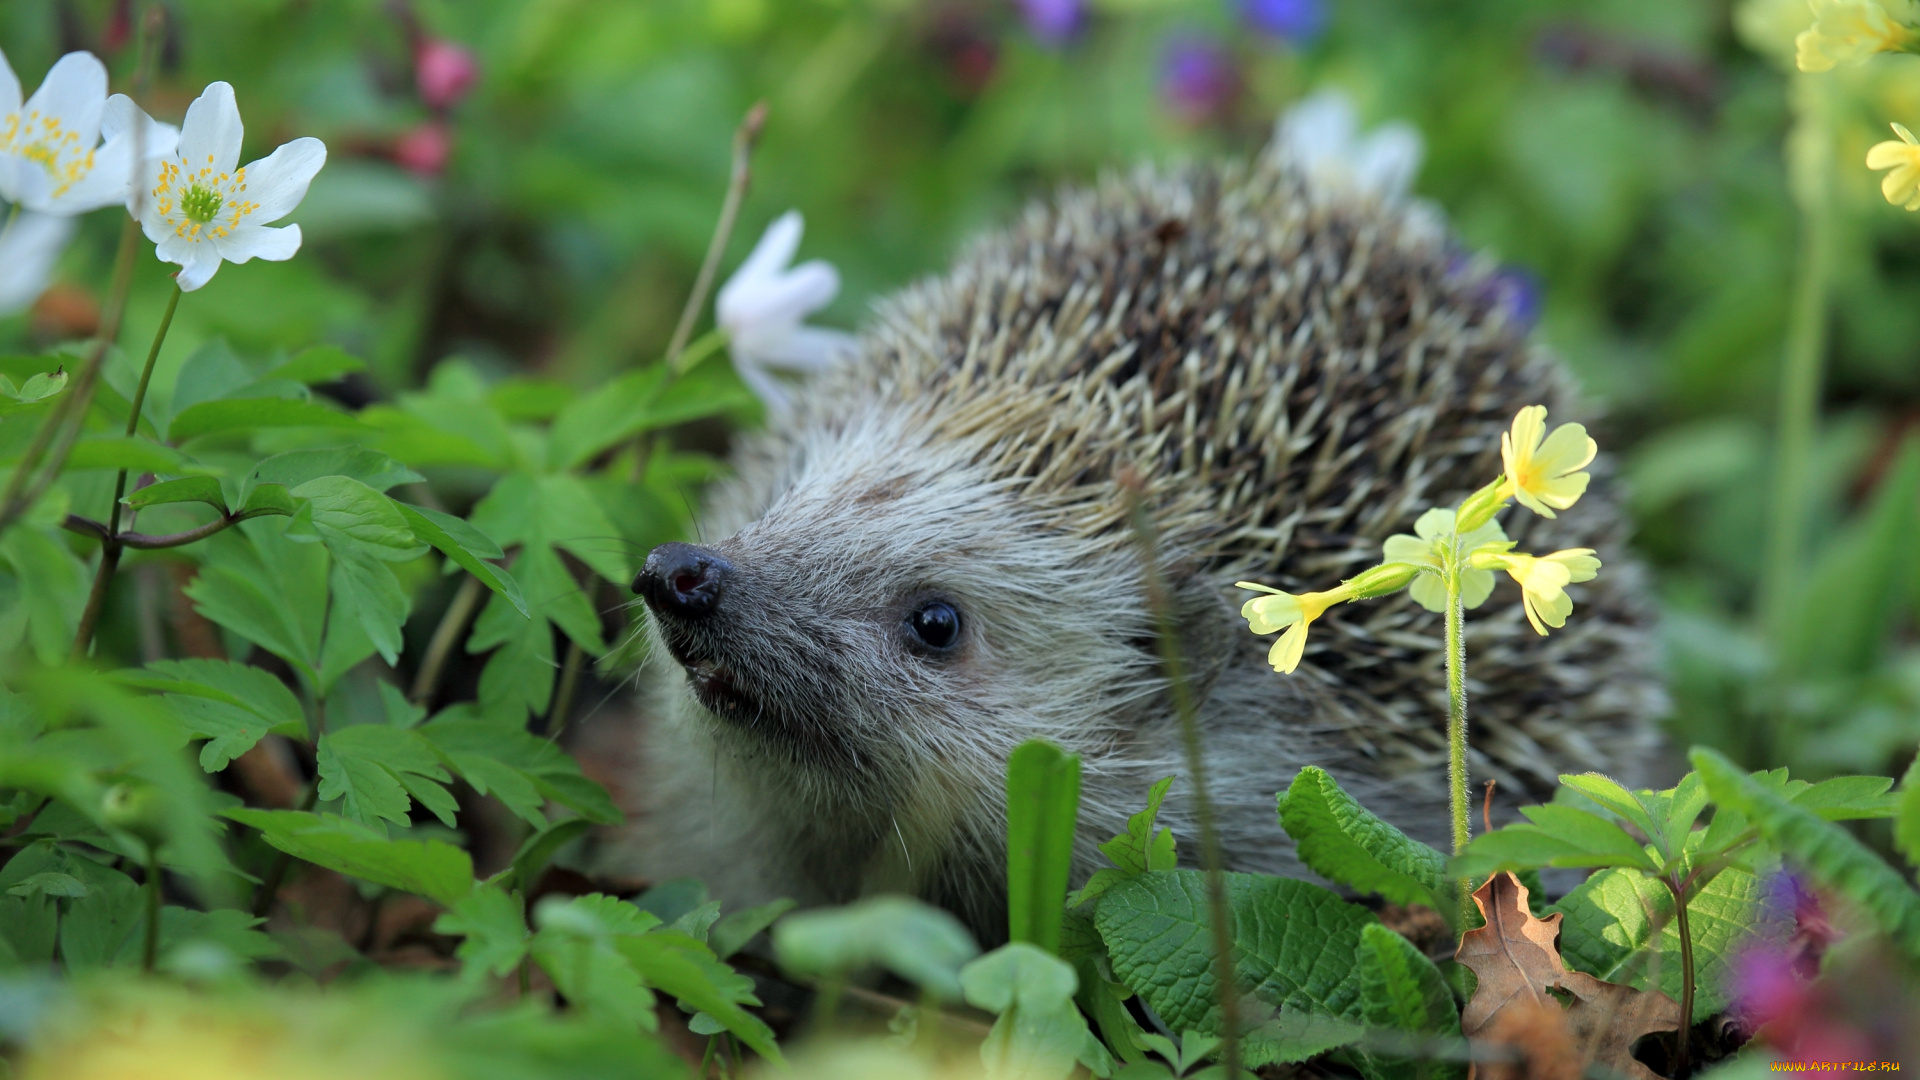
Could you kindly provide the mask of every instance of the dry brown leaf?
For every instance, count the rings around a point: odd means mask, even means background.
[[[1488,1061],[1475,1064],[1477,1080],[1580,1080],[1584,1072],[1584,1065],[1577,1042],[1569,1027],[1566,1010],[1557,1002],[1536,1003],[1519,999],[1503,1010],[1481,1036],[1487,1042],[1516,1049],[1522,1057],[1516,1061]]]
[[[1549,990],[1563,990],[1575,999],[1566,1012],[1568,1035],[1585,1061],[1596,1061],[1637,1080],[1659,1080],[1659,1076],[1631,1056],[1633,1042],[1653,1032],[1681,1030],[1679,1004],[1659,991],[1642,991],[1566,969],[1556,945],[1562,915],[1557,913],[1544,920],[1534,917],[1528,906],[1528,891],[1513,874],[1503,872],[1494,876],[1472,895],[1487,924],[1464,935],[1455,958],[1475,972],[1479,984],[1462,1014],[1462,1034],[1492,1041],[1503,1017],[1512,1012],[1538,1010],[1542,1005],[1561,1006]]]

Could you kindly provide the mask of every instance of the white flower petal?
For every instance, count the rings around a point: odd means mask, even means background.
[[[1363,189],[1390,197],[1404,196],[1409,190],[1420,166],[1423,155],[1423,142],[1417,130],[1408,124],[1396,122],[1382,125],[1355,147],[1353,165],[1355,181]]]
[[[102,63],[89,52],[73,52],[65,55],[51,68],[41,85],[22,107],[22,113],[38,112],[42,118],[57,118],[64,129],[76,135],[84,149],[91,149],[97,140],[108,87],[107,73]]]
[[[308,137],[296,139],[279,147],[269,156],[247,166],[245,198],[259,206],[249,217],[263,224],[285,217],[303,200],[312,179],[326,161],[326,148],[320,139]]]
[[[25,205],[28,200],[28,188],[32,186],[34,194],[44,198],[46,186],[45,170],[36,163],[0,152],[0,200],[13,204]]]
[[[721,322],[732,332],[758,326],[786,326],[796,324],[807,315],[830,302],[839,290],[839,278],[836,270],[824,261],[814,260],[760,283],[750,292],[745,291],[735,296],[731,311],[718,312]]]
[[[794,371],[817,372],[825,370],[856,350],[856,338],[851,334],[835,329],[805,326],[797,326],[779,335],[767,335],[764,340],[753,340],[741,346],[758,364]]]
[[[232,173],[237,166],[243,137],[243,126],[231,86],[225,82],[215,82],[206,87],[201,96],[189,105],[183,124],[178,147],[180,158],[190,176],[210,167],[214,174]]]
[[[212,244],[203,242],[191,245],[176,277],[177,282],[182,291],[189,292],[194,291],[206,284],[220,267],[222,259]]]
[[[6,58],[4,51],[0,51],[0,119],[20,111],[23,101],[21,84]]]
[[[742,380],[762,401],[770,414],[783,415],[788,411],[790,396],[788,391],[780,382],[753,363],[751,359],[736,351],[733,355],[735,369]]]
[[[184,266],[199,259],[203,249],[217,256],[206,241],[189,239],[175,233],[173,225],[164,218],[158,218],[159,235],[155,235],[156,229],[143,227],[156,246],[156,256],[162,261]]]
[[[45,208],[48,212],[69,215],[80,214],[103,207],[127,203],[134,176],[134,163],[131,144],[123,139],[103,146],[95,152],[93,168],[82,178],[62,192],[47,199]]]
[[[173,154],[178,149],[179,129],[171,125],[156,121],[142,110],[125,94],[114,94],[107,99],[101,121],[101,138],[111,144],[114,140],[124,137],[131,143],[136,136],[139,141],[138,151],[141,159]]]
[[[225,237],[213,237],[210,242],[222,258],[229,262],[243,263],[257,257],[269,261],[284,261],[293,257],[300,247],[302,238],[300,227],[295,225],[276,228],[244,222]]]
[[[798,209],[788,209],[767,226],[752,251],[720,288],[720,296],[714,300],[714,310],[723,322],[738,318],[739,307],[779,274],[801,249],[801,234],[806,226]]]
[[[1343,159],[1350,155],[1353,137],[1357,129],[1357,110],[1349,98],[1337,90],[1323,90],[1299,102],[1284,113],[1277,124],[1276,139],[1288,159],[1311,171],[1315,166],[1332,159]]]
[[[0,235],[0,316],[8,315],[31,304],[46,288],[54,265],[75,229],[73,219],[22,211]]]

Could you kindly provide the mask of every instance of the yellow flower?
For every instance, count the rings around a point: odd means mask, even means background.
[[[1912,16],[1912,6],[1907,0],[1809,0],[1815,16],[1815,23],[1796,37],[1796,63],[1800,70],[1808,72],[1825,72],[1840,64],[1859,65],[1879,52],[1900,51],[1912,38],[1914,33],[1900,22],[1900,18]]]
[[[1531,625],[1542,637],[1547,634],[1546,626],[1563,627],[1574,605],[1564,591],[1567,584],[1592,580],[1602,564],[1588,548],[1562,550],[1543,557],[1499,550],[1496,544],[1474,551],[1469,559],[1473,565],[1484,570],[1503,569],[1522,587],[1524,610]]]
[[[1546,407],[1537,405],[1523,408],[1517,415],[1509,432],[1503,432],[1501,449],[1505,472],[1502,497],[1511,496],[1534,512],[1551,519],[1556,516],[1553,510],[1570,508],[1586,490],[1591,476],[1584,470],[1597,454],[1597,446],[1581,424],[1566,424],[1546,434]]]
[[[1388,538],[1382,547],[1385,560],[1417,565],[1431,569],[1414,580],[1410,591],[1413,598],[1429,611],[1442,612],[1446,610],[1447,595],[1443,574],[1456,523],[1455,511],[1435,507],[1422,515],[1415,524],[1416,535],[1397,534]],[[1490,571],[1463,566],[1461,572],[1462,605],[1469,610],[1482,604],[1492,592],[1494,577]],[[1490,521],[1481,527],[1461,536],[1459,551],[1469,552],[1488,544],[1509,543],[1499,523]]]
[[[1909,211],[1920,209],[1920,141],[1903,125],[1894,122],[1891,126],[1901,141],[1888,140],[1877,144],[1869,150],[1866,160],[1868,167],[1874,169],[1892,169],[1882,178],[1881,191],[1889,203],[1902,206]]]
[[[1270,594],[1255,598],[1242,605],[1241,614],[1247,620],[1253,633],[1263,635],[1285,628],[1286,632],[1271,648],[1268,659],[1274,670],[1283,673],[1293,673],[1302,658],[1308,626],[1334,604],[1354,599],[1353,589],[1345,584],[1330,591],[1293,595],[1250,582],[1237,582],[1236,586]]]

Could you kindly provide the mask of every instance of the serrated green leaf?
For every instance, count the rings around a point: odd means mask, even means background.
[[[1011,940],[1030,942],[1050,953],[1059,953],[1060,929],[1072,860],[1080,790],[1080,759],[1043,740],[1032,740],[1017,747],[1008,760],[1006,785],[1007,815],[1009,932]]]
[[[63,664],[71,648],[88,591],[87,570],[63,540],[48,529],[22,522],[0,534],[0,558],[13,568],[17,582],[19,607],[25,616],[27,641],[37,659],[45,665]]]
[[[208,543],[208,560],[185,590],[201,614],[287,661],[310,682],[321,682],[319,668],[327,616],[327,553],[319,547],[291,542],[270,523],[254,520],[212,538]]]
[[[605,790],[582,775],[578,763],[560,748],[527,732],[522,726],[474,717],[469,710],[448,709],[418,729],[431,743],[439,755],[480,791],[493,793],[518,814],[541,829],[547,825],[540,813],[541,797],[550,798],[594,822],[608,825],[621,819]]]
[[[657,395],[666,373],[665,365],[654,365],[623,374],[566,405],[556,417],[551,429],[549,459],[554,469],[571,470],[599,452],[647,429],[646,421],[647,407]]]
[[[228,660],[192,659],[152,661],[143,669],[127,669],[113,673],[114,680],[124,685],[168,693],[210,698],[250,710],[272,725],[304,725],[304,713],[299,701],[279,677],[261,668]]]
[[[1558,946],[1567,965],[1610,982],[1623,982],[1644,990],[1657,986],[1677,1001],[1681,997],[1683,971],[1678,927],[1670,891],[1656,880],[1629,868],[1597,871],[1549,909],[1564,914]],[[1695,1022],[1724,1009],[1728,1001],[1732,962],[1738,951],[1759,940],[1783,941],[1792,931],[1791,913],[1765,912],[1766,893],[1760,879],[1741,870],[1726,870],[1716,875],[1688,906],[1696,969],[1694,1015]],[[1660,926],[1660,956],[1657,962],[1647,953],[1656,926]]]
[[[531,941],[531,955],[573,1005],[592,1013],[651,1031],[657,1028],[654,996],[629,961],[613,947],[618,934],[643,934],[658,923],[655,918],[613,898],[596,894],[565,900],[551,896],[536,907],[534,917],[538,929]]]
[[[1572,867],[1585,866],[1634,865],[1656,874],[1661,867],[1645,852],[1643,845],[1616,824],[1596,814],[1571,806],[1548,804],[1523,807],[1521,812],[1540,830],[1574,845],[1581,853],[1576,856],[1563,856],[1551,865]]]
[[[499,977],[509,974],[528,954],[531,938],[520,899],[498,888],[482,886],[458,901],[435,921],[433,929],[437,933],[463,936],[454,954],[463,962],[463,974],[470,979],[486,972]]]
[[[136,490],[125,496],[121,501],[127,506],[136,510],[155,505],[186,502],[202,502],[224,513],[227,507],[219,482],[210,476],[196,475],[158,482]]]
[[[1574,775],[1562,775],[1558,777],[1561,784],[1580,792],[1631,823],[1650,839],[1661,842],[1664,835],[1664,821],[1657,825],[1645,806],[1629,789],[1599,772]]]
[[[1451,992],[1435,965],[1406,939],[1384,926],[1373,922],[1361,928],[1358,967],[1360,991],[1359,1017],[1368,1027],[1421,1034],[1459,1035],[1460,1017]],[[1390,1080],[1434,1080],[1464,1076],[1465,1070],[1459,1063],[1420,1058],[1408,1059],[1363,1050],[1367,1075]]]
[[[737,952],[761,932],[766,930],[783,915],[798,905],[796,901],[784,898],[728,914],[714,923],[709,932],[707,940],[715,955],[723,960]]]
[[[344,538],[363,546],[376,557],[389,560],[407,557],[419,546],[407,521],[393,501],[366,484],[347,476],[324,476],[303,483],[291,489],[292,496],[308,500],[314,526],[324,540],[333,541]]]
[[[1689,756],[1715,802],[1738,809],[1772,846],[1807,870],[1816,880],[1862,905],[1887,935],[1913,955],[1920,955],[1920,895],[1894,870],[1842,828],[1821,819],[1814,811],[1792,804],[1742,772],[1726,757],[1708,748],[1695,748]]]
[[[343,818],[300,811],[232,808],[222,811],[226,817],[258,829],[269,844],[300,859],[354,877],[423,896],[449,907],[470,893],[474,885],[471,860],[466,852],[442,841],[391,840],[366,827]]]
[[[341,799],[343,816],[378,829],[381,819],[408,826],[409,795],[421,791],[423,804],[448,826],[453,825],[454,800],[442,785],[452,779],[442,767],[431,745],[417,732],[379,724],[362,724],[323,734],[318,746],[319,795],[323,800]]]
[[[1449,864],[1451,873],[1477,881],[1499,871],[1557,865],[1553,860],[1578,857],[1582,853],[1577,845],[1547,833],[1530,824],[1517,823],[1474,838]]]
[[[203,738],[208,740],[202,748],[198,759],[201,767],[207,773],[219,772],[227,767],[233,759],[248,751],[276,726],[257,712],[222,700],[185,695],[169,694],[161,699],[166,711],[179,725],[183,741]],[[305,725],[283,727],[284,734],[304,734]]]
[[[1269,1005],[1353,1018],[1358,1007],[1359,989],[1354,961],[1362,925],[1375,921],[1370,913],[1320,886],[1291,879],[1234,873],[1225,875],[1239,983]],[[1094,916],[1117,978],[1146,1001],[1169,1027],[1219,1034],[1219,1019],[1204,875],[1197,870],[1151,872],[1116,884],[1101,899]]]
[[[1099,846],[1115,867],[1097,871],[1080,890],[1069,896],[1066,902],[1070,907],[1077,907],[1099,896],[1115,883],[1151,870],[1171,869],[1177,862],[1174,838],[1169,828],[1155,829],[1157,813],[1174,778],[1169,776],[1151,785],[1145,809],[1129,817],[1128,831]]]
[[[739,974],[715,957],[705,944],[679,933],[663,930],[638,936],[621,936],[614,939],[614,947],[649,986],[670,994],[716,1020],[755,1051],[776,1064],[784,1063],[772,1032],[762,1020],[740,1008],[744,1004],[760,1005],[753,993],[753,980]]]
[[[6,888],[6,893],[11,896],[28,897],[42,895],[55,898],[78,899],[88,895],[88,889],[80,880],[69,874],[51,871],[46,871],[27,876],[18,883]]]
[[[1243,1035],[1242,1052],[1243,1063],[1251,1068],[1272,1064],[1289,1064],[1305,1061],[1333,1049],[1353,1043],[1365,1035],[1365,1027],[1359,1023],[1322,1013],[1282,1007],[1275,1016]]]
[[[1871,776],[1843,776],[1829,779],[1809,786],[1795,793],[1790,800],[1793,805],[1809,810],[1828,821],[1881,818],[1893,816],[1899,798],[1887,792],[1893,783],[1892,778]]]
[[[349,541],[329,544],[333,557],[329,580],[333,596],[332,619],[352,618],[363,635],[389,664],[396,664],[403,645],[402,629],[410,610],[410,600],[386,562],[366,555],[369,546]]]
[[[1435,849],[1414,840],[1369,812],[1340,788],[1329,774],[1315,766],[1303,768],[1279,801],[1280,824],[1295,841],[1300,860],[1323,877],[1363,893],[1374,893],[1398,904],[1422,904],[1446,915],[1454,906],[1441,899],[1449,890],[1445,857]]]
[[[800,912],[781,920],[773,929],[773,944],[782,966],[792,973],[812,977],[837,977],[871,966],[883,967],[945,1001],[958,1001],[962,994],[957,972],[980,951],[970,935],[952,915],[915,900],[895,895],[866,899],[844,907]]]
[[[362,426],[352,415],[311,402],[284,398],[265,397],[206,401],[189,407],[175,416],[168,429],[167,442],[177,444],[209,434],[265,428],[306,427],[356,428]]]
[[[543,713],[553,694],[555,663],[552,627],[545,618],[524,618],[504,595],[491,596],[469,636],[465,650],[476,655],[498,647],[482,669],[478,692],[479,705],[487,716],[522,724],[529,713]]]
[[[509,571],[481,561],[482,558],[501,558],[503,554],[497,545],[462,519],[430,510],[396,502],[397,506],[416,538],[433,546],[496,593],[508,600],[524,619],[529,611],[518,583]]]

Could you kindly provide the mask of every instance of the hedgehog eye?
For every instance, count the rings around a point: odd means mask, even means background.
[[[960,631],[960,614],[950,603],[935,600],[925,603],[911,613],[906,620],[908,630],[920,642],[932,649],[941,650],[949,649],[957,642]]]

